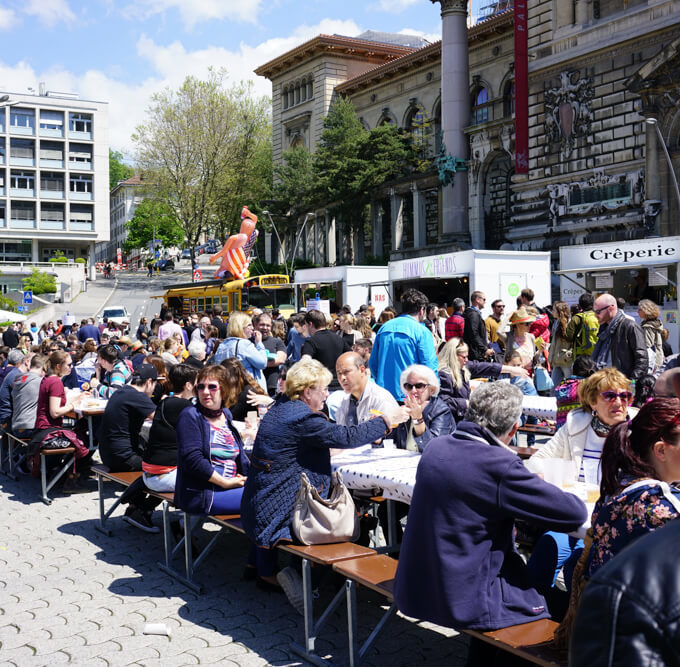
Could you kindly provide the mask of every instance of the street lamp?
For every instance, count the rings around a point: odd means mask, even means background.
[[[680,207],[680,188],[678,182],[670,156],[664,139],[659,128],[657,119],[652,117],[648,117],[644,120],[646,124],[655,128],[656,134],[660,144],[664,152],[671,176],[673,183],[678,204]]]
[[[292,256],[290,274],[292,278],[294,264],[296,256],[296,253],[299,241],[304,231],[308,219],[315,214],[308,212],[305,217],[305,219],[299,233],[298,233],[293,251],[293,255]]]
[[[18,101],[10,101],[10,96],[7,94],[3,94],[5,95],[0,96],[0,108],[8,106],[7,107],[19,104],[21,103]]]

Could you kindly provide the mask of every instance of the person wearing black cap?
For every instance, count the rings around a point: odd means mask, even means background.
[[[139,436],[144,420],[153,418],[156,406],[150,398],[154,391],[158,377],[157,369],[152,364],[142,364],[134,371],[129,384],[123,386],[111,396],[106,406],[98,434],[100,456],[104,464],[113,472],[142,471],[142,455]],[[147,532],[159,532],[158,528],[151,522],[151,512],[158,503],[156,499],[147,498],[142,483],[140,490],[130,494],[129,503],[124,519],[129,523]]]

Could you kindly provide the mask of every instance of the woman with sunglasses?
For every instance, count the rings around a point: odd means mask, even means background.
[[[455,429],[455,421],[448,405],[439,397],[440,383],[432,369],[423,365],[413,364],[405,369],[400,376],[400,382],[401,388],[405,395],[404,405],[409,415],[408,421],[399,425],[394,434],[394,443],[397,448],[418,452],[423,452],[430,440],[435,437],[452,433]]]
[[[680,516],[680,400],[676,398],[656,398],[645,404],[631,422],[623,422],[612,428],[605,442],[601,457],[602,479],[600,487],[601,495],[595,506],[586,539],[586,546],[575,569],[570,604],[570,617],[560,629],[566,640],[571,630],[571,623],[578,608],[582,591],[591,577],[632,542]]]
[[[582,407],[569,412],[564,426],[526,462],[527,468],[539,474],[543,473],[546,459],[559,459],[573,462],[575,481],[586,482],[586,470],[597,469],[607,435],[616,425],[626,422],[637,414],[637,409],[631,406],[633,398],[630,380],[615,368],[606,368],[595,373],[581,382],[578,392]],[[548,532],[539,539],[528,563],[535,587],[552,603],[554,615],[558,616],[564,612],[568,599],[562,592],[554,590],[554,583],[561,568],[565,567],[564,578],[566,586],[570,589],[573,569],[583,549],[583,541],[564,534]]]
[[[175,487],[175,504],[186,512],[203,515],[238,514],[249,464],[243,449],[243,443],[239,434],[233,425],[231,414],[226,406],[235,401],[234,392],[227,372],[222,366],[209,366],[200,370],[196,378],[195,393],[199,402],[185,408],[180,415],[177,425],[177,471]]]

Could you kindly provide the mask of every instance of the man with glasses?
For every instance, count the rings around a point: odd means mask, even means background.
[[[498,336],[498,327],[505,313],[505,305],[502,299],[497,299],[491,303],[492,313],[484,320],[487,333],[489,344],[497,344],[502,353],[504,350],[504,345],[502,341]]]
[[[630,379],[637,379],[646,374],[648,366],[648,357],[644,334],[641,328],[637,323],[626,318],[618,308],[616,299],[611,294],[603,294],[594,301],[594,312],[600,325],[598,333],[598,341],[593,351],[592,357],[599,368],[615,367]]]
[[[253,324],[256,330],[262,334],[262,341],[268,356],[267,366],[263,371],[268,393],[272,397],[277,393],[279,368],[287,359],[286,347],[282,340],[277,336],[271,336],[272,326],[272,318],[269,313],[264,312],[253,318]]]
[[[476,361],[483,361],[488,357],[493,356],[493,351],[488,347],[487,330],[481,313],[486,301],[486,297],[484,293],[480,291],[474,291],[470,296],[470,306],[465,310],[464,315],[465,324],[464,329],[464,341],[468,346],[470,359]]]

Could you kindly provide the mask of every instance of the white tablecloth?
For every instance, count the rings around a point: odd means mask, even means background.
[[[555,420],[557,411],[556,400],[554,397],[530,396],[523,396],[522,409],[523,414],[541,419]]]
[[[331,460],[332,468],[340,472],[347,487],[351,489],[364,490],[382,489],[382,495],[386,498],[403,502],[410,504],[415,484],[416,472],[420,458],[420,454],[399,449],[389,448],[373,448],[370,444],[354,449],[344,450],[334,455]]]

